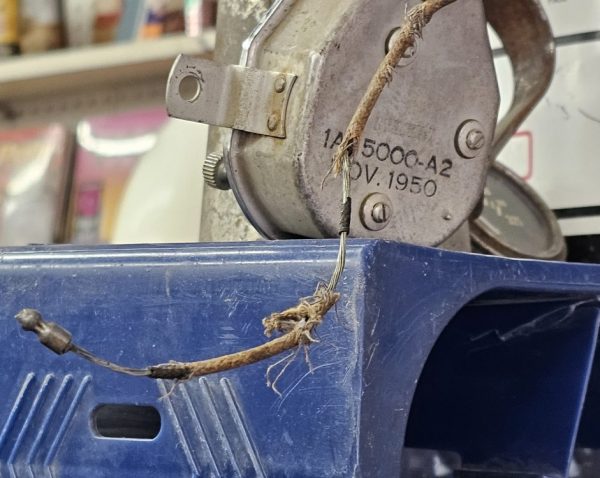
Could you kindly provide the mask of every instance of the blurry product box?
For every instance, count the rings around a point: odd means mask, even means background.
[[[122,13],[123,7],[122,0],[97,0],[95,3],[95,14],[93,30],[94,30],[94,43],[103,43],[115,41],[116,39],[118,28]]]
[[[126,185],[140,158],[151,150],[156,144],[157,135],[167,118],[164,109],[160,108],[85,119],[78,124],[73,193],[70,209],[70,242],[84,244],[111,243],[114,226]]]
[[[141,33],[141,38],[155,38],[165,34],[180,32],[185,31],[184,8],[184,0],[146,0],[145,24],[143,25]]]
[[[185,30],[187,35],[191,37],[195,37],[199,36],[205,28],[213,26],[216,24],[217,3],[216,0],[185,0]]]
[[[12,246],[58,242],[64,240],[66,211],[70,174],[70,138],[65,128],[57,123],[43,128],[6,130],[0,132],[0,244],[4,246]]]
[[[21,0],[20,11],[21,16],[20,37],[19,41],[21,53],[29,53],[45,51],[61,47],[63,38],[60,5],[60,0]]]
[[[19,0],[0,0],[0,57],[14,55],[19,53]]]
[[[102,43],[116,41],[118,29],[123,10],[123,0],[62,0],[62,7],[67,43],[69,47],[88,45],[94,43]]]
[[[117,41],[131,41],[137,39],[141,29],[145,22],[147,9],[145,0],[123,0],[123,9],[117,32]]]

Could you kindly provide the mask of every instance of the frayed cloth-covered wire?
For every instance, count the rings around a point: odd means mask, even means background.
[[[326,286],[321,286],[311,298],[302,299],[298,305],[281,312],[274,313],[262,320],[266,335],[269,337],[276,332],[283,334],[276,338],[256,347],[235,353],[201,361],[184,363],[172,362],[149,367],[149,378],[186,380],[194,377],[207,375],[248,365],[273,357],[296,347],[309,344],[315,342],[313,332],[321,323],[325,315],[335,304],[340,297],[339,293],[332,292]]]
[[[306,346],[317,341],[313,335],[314,330],[321,324],[326,314],[338,301],[340,294],[331,290],[325,285],[320,285],[313,296],[302,299],[299,304],[283,311],[274,313],[263,319],[265,334],[270,338],[275,332],[281,335],[261,345],[234,353],[195,362],[180,362],[174,361],[142,368],[125,367],[101,358],[72,342],[70,333],[55,323],[45,321],[36,309],[24,309],[17,314],[16,318],[25,330],[35,332],[43,344],[58,354],[71,352],[99,366],[127,375],[157,379],[167,379],[181,381],[237,368],[248,365],[273,357],[297,347]],[[276,391],[276,381],[268,381],[270,386]],[[272,365],[268,372],[272,370]]]
[[[276,383],[302,347],[309,361],[307,347],[316,341],[314,331],[323,321],[326,315],[341,297],[336,290],[345,267],[347,238],[350,230],[351,204],[350,183],[350,168],[356,145],[363,133],[369,118],[384,88],[392,79],[394,69],[406,51],[422,34],[423,29],[436,12],[457,0],[425,0],[407,13],[406,19],[389,51],[374,75],[333,157],[330,172],[335,176],[342,175],[341,207],[338,257],[329,284],[320,284],[312,296],[300,300],[298,304],[281,312],[276,312],[263,319],[264,333],[269,337],[276,333],[281,335],[255,347],[230,354],[193,362],[172,362],[141,368],[125,367],[100,358],[72,342],[70,333],[56,324],[45,322],[39,312],[32,309],[24,309],[17,314],[16,318],[24,329],[35,332],[42,343],[58,354],[72,352],[93,363],[119,373],[156,379],[186,380],[233,369],[256,363],[295,349],[292,353],[267,368],[267,384],[277,393]],[[281,364],[281,369],[274,380],[269,379],[271,372]]]
[[[415,41],[422,36],[423,29],[430,21],[435,13],[444,7],[455,2],[457,0],[427,0],[409,10],[404,23],[384,59],[379,66],[356,110],[344,135],[341,143],[334,154],[331,170],[335,176],[342,172],[342,165],[344,156],[351,156],[363,133],[369,118],[385,86],[392,81],[394,69],[409,47],[413,46]]]

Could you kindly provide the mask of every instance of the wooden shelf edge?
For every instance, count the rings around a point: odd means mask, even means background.
[[[199,37],[193,38],[182,35],[167,36],[159,39],[101,45],[72,49],[59,50],[37,55],[22,56],[0,62],[0,98],[9,101],[13,98],[31,94],[40,95],[57,93],[63,90],[73,87],[79,78],[86,81],[97,73],[103,82],[119,81],[124,73],[130,78],[139,66],[140,75],[159,75],[164,73],[166,65],[181,53],[195,55],[209,54],[214,48],[215,34],[214,30],[208,30]]]

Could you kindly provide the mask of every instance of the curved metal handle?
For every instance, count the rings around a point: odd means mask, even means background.
[[[546,92],[552,80],[555,66],[555,45],[550,23],[539,0],[483,0],[488,22],[494,29],[501,39],[512,64],[514,76],[514,96],[510,110],[498,124],[492,150],[492,158],[497,156]]]

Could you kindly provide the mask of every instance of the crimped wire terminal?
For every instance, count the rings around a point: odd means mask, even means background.
[[[57,354],[61,355],[70,351],[72,347],[72,337],[70,333],[55,323],[44,321],[40,313],[34,309],[27,308],[20,311],[15,317],[24,330],[34,332],[38,337],[41,343]]]

